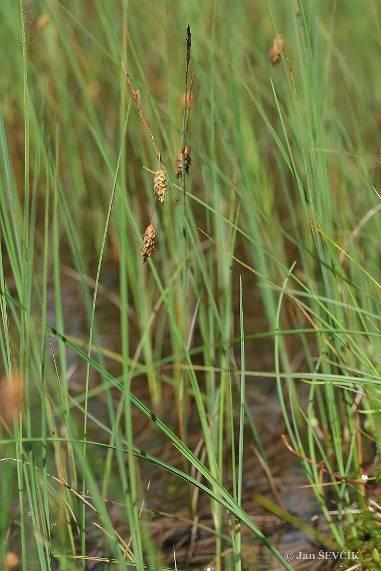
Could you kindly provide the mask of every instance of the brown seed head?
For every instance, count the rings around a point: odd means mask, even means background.
[[[191,53],[192,38],[191,35],[191,29],[188,23],[187,27],[186,36],[186,54],[187,67],[188,69]]]
[[[181,178],[182,177],[184,172],[188,175],[191,164],[191,159],[190,146],[187,144],[183,150],[179,153],[176,162],[176,174],[177,178]]]
[[[153,224],[149,224],[146,229],[144,235],[143,240],[143,244],[140,251],[143,258],[144,263],[152,254],[155,250],[156,234],[156,230]]]
[[[22,9],[22,13],[24,21],[24,25],[27,26],[31,26],[34,20],[34,13],[33,8],[31,4],[27,4],[29,5],[24,5]]]
[[[19,565],[19,559],[18,555],[14,552],[8,551],[5,555],[5,570],[10,571],[16,569]]]
[[[283,52],[284,44],[284,39],[282,35],[278,34],[274,39],[269,53],[270,60],[273,65],[277,64],[279,62]]]
[[[187,92],[186,94],[184,93],[181,100],[182,104],[184,108],[188,109],[192,106],[193,100],[193,93],[191,92]]]
[[[4,420],[7,425],[11,425],[14,420],[19,416],[22,410],[23,402],[24,382],[23,378],[19,372],[14,372],[12,377],[4,377],[0,382],[0,417]]]
[[[176,162],[176,176],[177,178],[181,178],[183,173],[184,155],[183,151],[180,151],[177,157]]]
[[[188,175],[191,164],[191,157],[190,146],[187,144],[184,149],[184,165],[185,171]]]
[[[156,196],[161,203],[163,203],[165,199],[168,187],[168,182],[166,174],[163,170],[157,170],[154,176],[154,191]]]
[[[141,113],[140,94],[140,92],[136,89],[134,87],[130,77],[126,69],[124,68],[126,78],[130,94],[132,98],[135,105],[140,113]]]
[[[47,13],[42,13],[44,14],[40,15],[37,21],[36,26],[36,30],[38,31],[42,31],[47,25],[50,21],[51,18],[49,14]]]

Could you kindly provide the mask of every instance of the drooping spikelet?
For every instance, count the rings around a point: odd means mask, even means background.
[[[143,240],[143,244],[141,248],[140,252],[143,258],[143,263],[145,263],[148,258],[152,255],[155,250],[156,234],[156,229],[152,223],[147,226],[144,235]]]
[[[270,60],[273,65],[277,64],[279,62],[283,52],[284,44],[284,39],[282,35],[278,34],[274,39],[269,53]]]
[[[176,161],[176,174],[177,178],[181,178],[184,172],[188,175],[191,164],[191,159],[190,146],[187,144],[185,147],[179,154]]]
[[[156,196],[161,203],[163,203],[165,199],[168,187],[168,182],[166,174],[163,170],[157,170],[154,176],[154,191]]]

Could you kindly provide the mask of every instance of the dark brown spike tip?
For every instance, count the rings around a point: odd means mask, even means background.
[[[192,43],[191,34],[191,29],[189,24],[187,25],[186,40],[186,49],[187,61],[187,65],[189,65],[189,62],[191,54],[191,47]]]
[[[176,162],[176,174],[177,178],[181,178],[184,174],[184,173],[189,174],[189,170],[191,165],[191,156],[190,147],[188,143],[183,150],[179,153]]]

